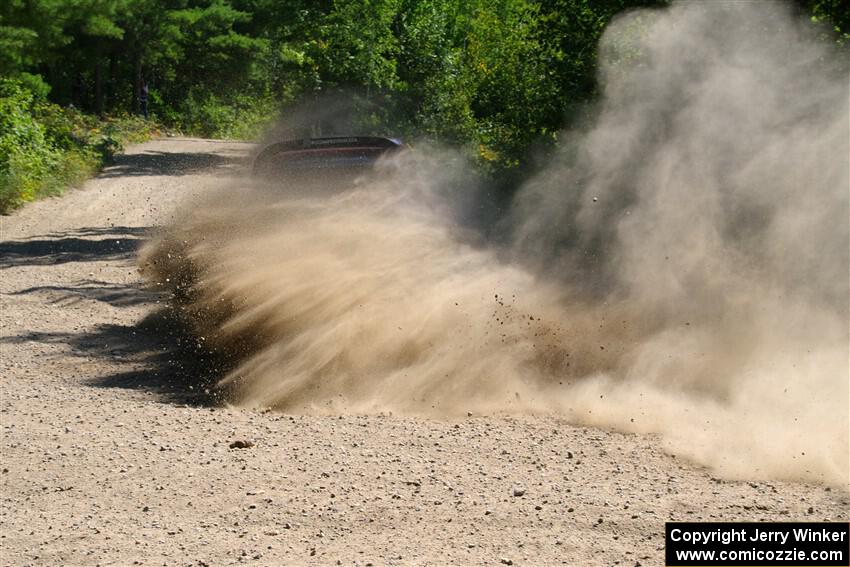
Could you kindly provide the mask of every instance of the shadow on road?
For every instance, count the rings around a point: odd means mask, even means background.
[[[69,345],[72,356],[89,360],[94,359],[109,360],[108,366],[119,370],[87,380],[88,385],[100,388],[120,388],[147,391],[158,395],[164,402],[207,406],[221,404],[227,397],[227,391],[217,387],[217,383],[231,367],[224,360],[204,347],[190,331],[178,311],[171,307],[166,307],[150,314],[135,325],[106,324],[98,325],[94,331],[79,333],[53,332],[31,332],[9,337],[0,337],[0,344],[20,344],[31,342]],[[128,370],[121,370],[122,365]]]
[[[41,266],[71,262],[110,261],[133,258],[138,248],[151,229],[145,227],[121,227],[85,228],[72,230],[16,241],[8,241],[0,243],[0,270],[18,266],[35,265]]]
[[[178,176],[202,173],[210,174],[217,170],[237,170],[247,164],[247,158],[240,156],[224,156],[220,154],[199,152],[185,153],[148,151],[138,154],[122,154],[115,157],[111,165],[103,170],[99,178],[112,178],[128,176]]]
[[[147,290],[140,284],[117,285],[97,280],[83,280],[77,284],[60,286],[56,285],[36,286],[9,293],[9,295],[16,296],[35,294],[43,294],[49,296],[46,302],[50,304],[65,307],[73,305],[85,300],[93,300],[120,307],[144,304],[152,301],[152,292]]]
[[[116,356],[142,364],[142,368],[119,372],[97,377],[89,382],[93,387],[137,389],[156,393],[168,402],[194,405],[217,405],[226,399],[226,392],[218,388],[216,384],[230,368],[226,363],[198,342],[177,310],[170,306],[150,314],[134,326],[110,325],[100,325],[96,331],[72,340],[72,345],[81,351],[103,357]]]

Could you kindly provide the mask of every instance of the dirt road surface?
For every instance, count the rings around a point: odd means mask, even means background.
[[[472,417],[450,422],[383,415],[314,417],[263,413],[201,403],[194,388],[191,362],[180,355],[161,313],[167,299],[143,288],[134,263],[136,250],[153,229],[194,196],[245,173],[249,144],[170,138],[133,147],[95,179],[61,198],[37,202],[3,219],[0,243],[2,467],[0,478],[0,564],[5,565],[620,565],[662,565],[666,520],[847,520],[850,496],[842,490],[795,483],[728,481],[664,452],[657,438],[575,427],[554,417]],[[230,448],[234,441],[251,441],[251,448]]]

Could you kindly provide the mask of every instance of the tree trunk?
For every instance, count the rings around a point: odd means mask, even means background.
[[[110,50],[109,59],[109,65],[107,78],[105,98],[106,100],[106,105],[113,109],[115,108],[115,79],[117,76],[117,59],[114,45]]]
[[[134,55],[134,92],[132,108],[134,113],[137,114],[140,112],[140,100],[142,84],[142,56],[141,51],[139,48]]]
[[[94,110],[97,115],[103,115],[103,78],[101,58],[98,56],[96,60],[94,72],[95,90]]]

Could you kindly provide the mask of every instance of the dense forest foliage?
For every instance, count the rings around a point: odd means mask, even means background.
[[[0,210],[40,193],[50,170],[64,167],[62,150],[75,149],[78,161],[93,163],[114,151],[125,134],[142,135],[149,127],[130,117],[139,113],[140,95],[147,90],[152,120],[169,128],[201,136],[250,137],[283,106],[317,95],[342,91],[368,108],[373,130],[391,128],[394,134],[429,137],[468,148],[485,170],[500,171],[517,167],[531,147],[556,143],[558,130],[595,97],[596,45],[606,25],[619,12],[636,7],[665,5],[662,0],[3,0],[0,11]],[[798,0],[795,7],[822,29],[826,41],[847,42],[849,16],[841,0]],[[108,117],[105,130],[89,116]]]

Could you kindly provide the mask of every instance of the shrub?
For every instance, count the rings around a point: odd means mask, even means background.
[[[133,143],[143,141],[158,133],[157,126],[138,117],[124,115],[101,120],[70,107],[65,108],[46,102],[44,98],[45,90],[35,93],[18,80],[2,79],[0,83],[0,214],[6,213],[28,201],[44,196],[60,194],[64,188],[81,183],[122,150],[125,141]]]
[[[211,93],[203,93],[192,91],[180,108],[175,118],[177,127],[186,133],[203,137],[238,139],[252,139],[260,136],[264,127],[273,120],[277,111],[277,105],[270,99],[256,98],[248,96],[238,96],[229,100],[225,100]]]
[[[37,197],[45,187],[45,181],[61,162],[61,154],[50,142],[44,126],[35,120],[33,113],[35,95],[22,87],[19,83],[4,79],[0,81],[0,211],[6,211]]]

